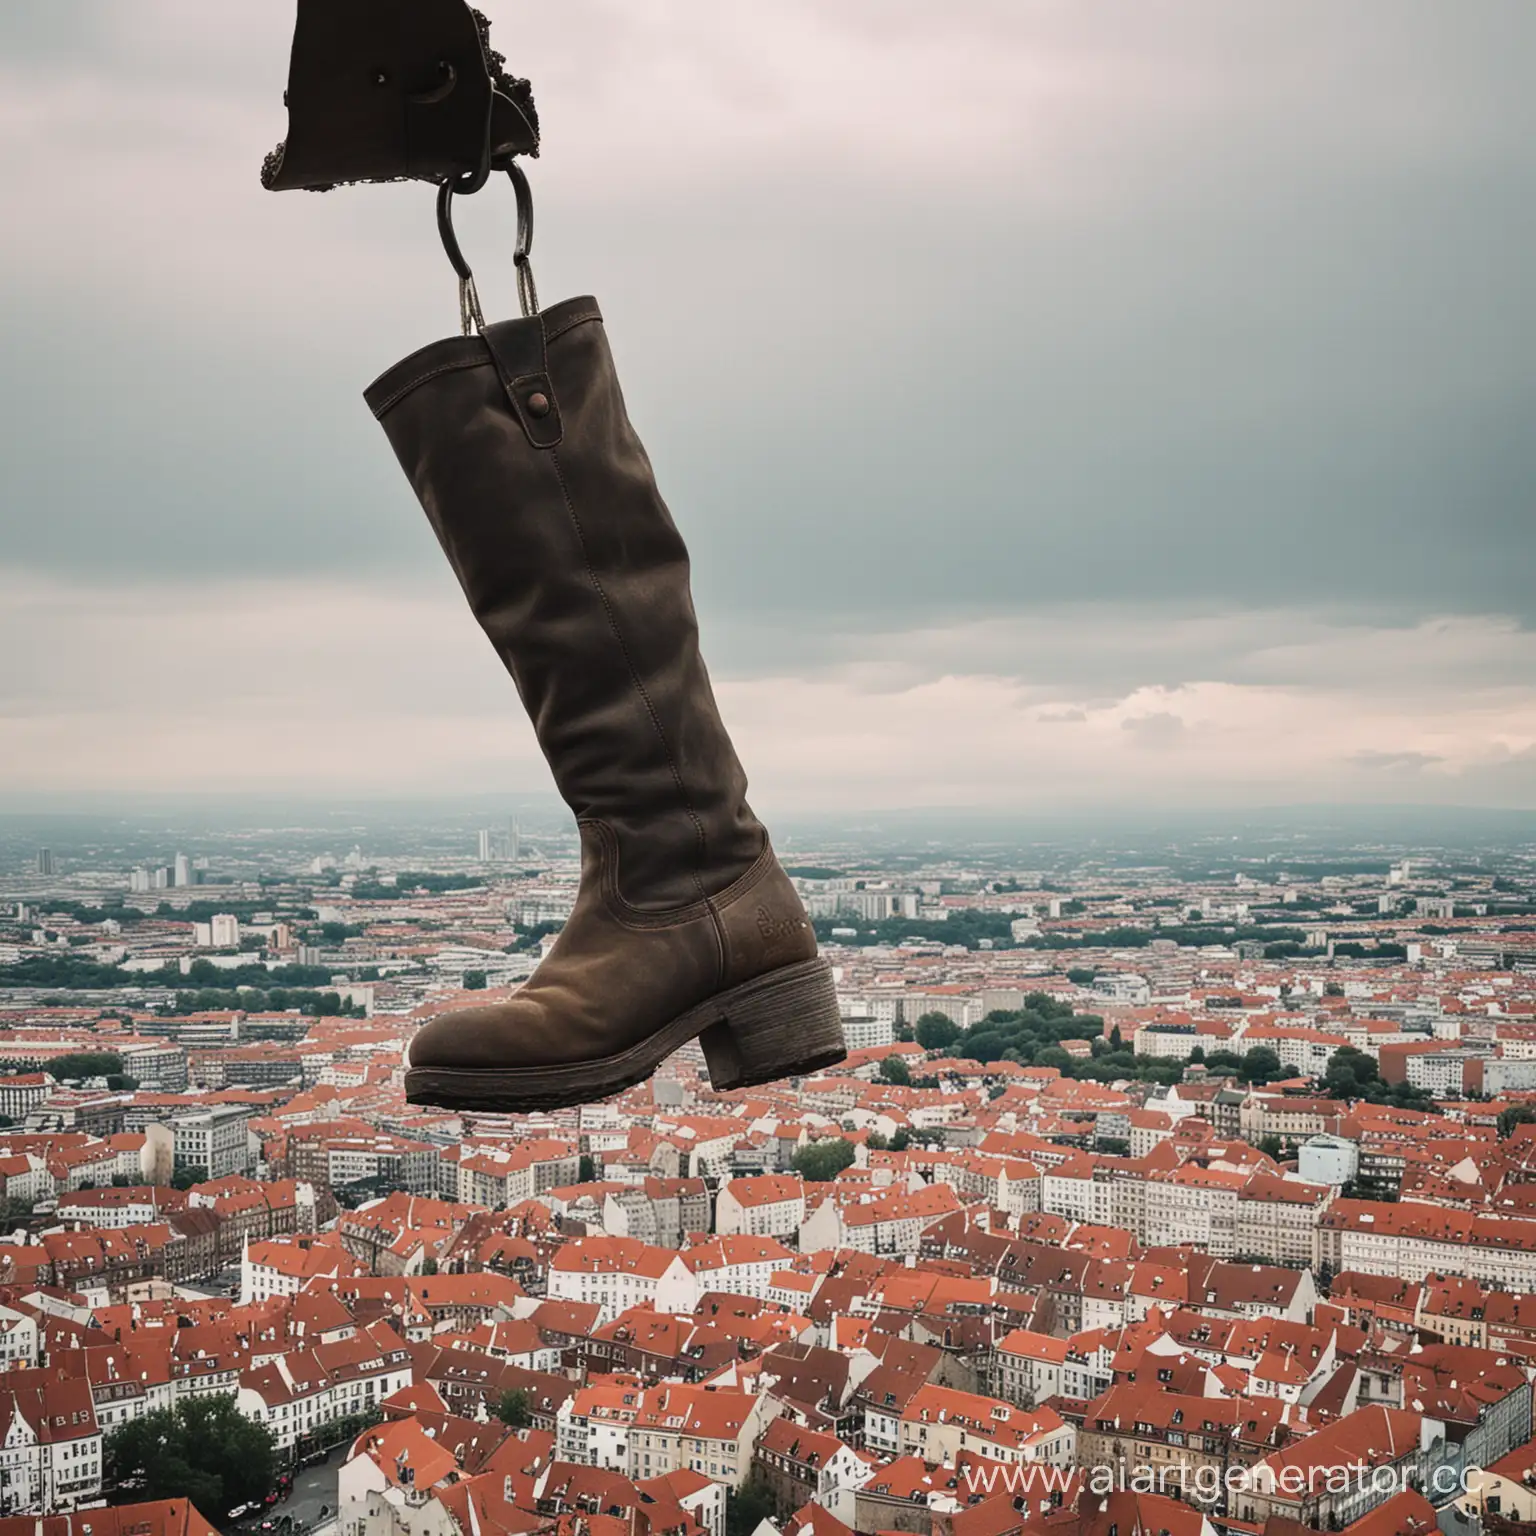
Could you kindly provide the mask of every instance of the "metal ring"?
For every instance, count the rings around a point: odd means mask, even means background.
[[[525,174],[514,160],[505,167],[514,189],[517,213],[517,231],[514,252],[514,264],[516,272],[520,307],[525,318],[538,314],[539,308],[537,290],[532,271],[530,257],[534,228],[531,189]]]
[[[531,189],[525,174],[516,161],[508,162],[506,171],[514,189],[517,215],[517,232],[514,253],[514,261],[525,262],[531,251],[534,229]]]
[[[461,188],[459,181],[448,179],[439,184],[436,209],[439,234],[446,254],[459,280],[461,324],[468,335],[470,327],[483,328],[484,323],[475,289],[473,271],[463,253],[452,222],[452,199]],[[516,272],[520,307],[525,318],[538,313],[538,297],[530,262],[530,253],[533,236],[533,211],[530,185],[521,168],[514,162],[506,167],[516,197],[517,225],[513,259]]]
[[[437,199],[437,220],[440,237],[451,264],[461,281],[472,280],[472,270],[463,254],[452,223],[452,200],[456,186],[452,180],[445,180],[440,184]]]

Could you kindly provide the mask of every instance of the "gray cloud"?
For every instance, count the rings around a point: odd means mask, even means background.
[[[1536,113],[1521,64],[1536,41],[1536,12],[1489,0],[1447,25],[1432,4],[1142,4],[1048,9],[972,1],[943,13],[901,0],[756,11],[677,0],[646,12],[583,0],[550,17],[504,12],[500,39],[539,82],[551,146],[537,170],[543,288],[602,294],[633,407],[692,543],[706,600],[767,623],[943,619],[1075,601],[1374,606],[1405,617],[1443,611],[1529,613],[1536,305],[1526,257],[1536,225]],[[311,574],[403,571],[436,555],[357,392],[373,371],[444,328],[452,297],[422,188],[272,199],[255,186],[259,156],[280,132],[288,9],[260,4],[7,6],[0,40],[10,204],[33,209],[4,256],[8,339],[0,560],[54,571]],[[508,213],[484,200],[461,219],[494,296],[511,297],[497,264]]]
[[[978,0],[784,0],[767,10],[735,0],[570,0],[539,12],[492,4],[498,42],[536,82],[549,139],[535,177],[540,291],[600,295],[631,407],[694,553],[698,599],[726,708],[788,803],[944,804],[1115,795],[1241,804],[1322,795],[1535,804],[1536,291],[1527,256],[1536,233],[1536,13],[1525,0],[1480,0],[1453,19],[1433,0],[1106,0],[1095,8]],[[258,189],[259,160],[280,133],[291,8],[256,0],[18,0],[0,8],[0,174],[11,219],[0,259],[0,787],[89,783],[100,733],[124,730],[123,676],[156,681],[128,716],[159,748],[132,768],[147,786],[198,773],[212,741],[248,783],[437,784],[544,781],[530,738],[359,392],[371,375],[452,326],[454,291],[421,186],[274,198]],[[493,311],[511,303],[510,198],[464,203],[458,223]]]
[[[1151,714],[1128,717],[1121,722],[1121,729],[1130,735],[1136,746],[1152,749],[1166,748],[1180,741],[1185,736],[1186,726],[1182,718],[1170,712],[1161,711]]]
[[[909,636],[912,653],[934,652],[927,667],[909,658],[871,676],[868,666],[796,666],[768,676],[717,675],[721,704],[754,778],[754,803],[798,810],[908,805],[1055,806],[1132,799],[1138,805],[1271,805],[1301,800],[1536,805],[1536,667],[1522,688],[1483,681],[1490,661],[1532,641],[1524,632],[1466,623],[1455,643],[1433,625],[1401,636],[1403,680],[1391,687],[1344,685],[1375,635],[1315,633],[1286,682],[1194,677],[1178,686],[1128,685],[1071,695],[1057,676],[1067,661],[1030,652],[1047,626],[1015,636],[1016,649],[985,667],[942,664],[983,650],[972,631]],[[440,788],[547,790],[550,782],[510,682],[445,576],[433,583],[257,581],[86,585],[0,576],[0,793],[207,790],[212,770],[222,789],[411,793]],[[1160,621],[1124,614],[1094,623],[1105,654],[1152,651]],[[1286,627],[1283,614],[1255,623],[1246,644]],[[1420,659],[1437,645],[1459,658],[1429,669]],[[1226,629],[1224,652],[1237,661],[1242,631]]]
[[[1420,772],[1443,761],[1441,755],[1414,751],[1386,751],[1367,750],[1353,753],[1348,760],[1355,766],[1370,770],[1404,772]]]

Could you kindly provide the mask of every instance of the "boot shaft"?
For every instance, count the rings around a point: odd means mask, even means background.
[[[477,618],[514,679],[560,791],[580,822],[599,821],[615,839],[619,891],[635,908],[662,910],[713,896],[740,876],[764,849],[765,833],[745,802],[746,779],[721,719],[699,648],[686,547],[656,486],[649,460],[629,421],[596,302],[576,298],[534,316],[428,346],[388,371],[366,391]]]

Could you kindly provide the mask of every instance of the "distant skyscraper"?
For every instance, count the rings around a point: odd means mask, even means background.
[[[177,853],[174,860],[174,885],[178,887],[189,886],[193,883],[193,876],[191,860],[186,854]]]
[[[37,873],[44,876],[52,876],[56,873],[54,859],[51,849],[45,847],[39,849],[36,858],[36,865]]]
[[[520,827],[517,820],[514,816],[510,822],[509,859],[515,862],[521,857]]]
[[[480,830],[478,834],[478,860],[483,863],[515,860],[519,857],[520,845],[519,831],[515,819],[510,819],[505,829],[494,827]]]

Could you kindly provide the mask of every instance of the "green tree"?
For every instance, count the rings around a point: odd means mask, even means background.
[[[1283,1156],[1284,1146],[1278,1135],[1270,1134],[1262,1138],[1258,1150],[1268,1157],[1278,1160]]]
[[[599,1180],[600,1174],[594,1158],[588,1154],[581,1154],[579,1161],[578,1183],[585,1183],[595,1182]]]
[[[885,1059],[880,1065],[880,1076],[887,1083],[900,1086],[910,1086],[912,1081],[911,1073],[905,1061],[900,1056],[892,1056]]]
[[[1198,1045],[1193,1048],[1188,1059],[1189,1064],[1194,1065],[1203,1065],[1205,1062],[1205,1052],[1203,1047]]]
[[[1091,985],[1096,978],[1097,973],[1094,969],[1077,967],[1067,969],[1067,979],[1077,985],[1084,986]]]
[[[197,1185],[208,1181],[208,1169],[198,1166],[189,1166],[176,1170],[173,1174],[171,1183],[174,1189],[185,1191]]]
[[[482,969],[470,969],[463,973],[462,985],[465,990],[484,990],[487,986],[487,972]]]
[[[1501,1112],[1497,1121],[1497,1134],[1501,1140],[1508,1139],[1518,1125],[1536,1123],[1536,1105],[1528,1104],[1517,1104]]]
[[[235,1505],[259,1502],[273,1489],[276,1471],[275,1441],[268,1427],[238,1411],[234,1394],[186,1397],[171,1409],[159,1409],[126,1423],[107,1435],[104,1448],[104,1482],[112,1504],[186,1498],[211,1520],[217,1522]]]
[[[1261,1086],[1282,1076],[1284,1069],[1276,1052],[1268,1047],[1257,1046],[1249,1050],[1242,1059],[1241,1074],[1246,1082]]]
[[[532,1414],[528,1394],[523,1388],[513,1388],[503,1394],[497,1406],[497,1417],[505,1424],[513,1428],[526,1428],[532,1425]]]
[[[776,1513],[774,1497],[765,1482],[755,1470],[743,1483],[741,1487],[727,1495],[726,1536],[750,1536],[765,1519],[771,1519]]]
[[[69,1079],[103,1077],[109,1078],[122,1073],[123,1065],[121,1057],[115,1053],[99,1052],[71,1052],[56,1057],[47,1063],[47,1070],[58,1081]]]
[[[904,1127],[897,1130],[890,1140],[888,1150],[898,1152],[907,1150],[911,1144],[911,1137],[909,1131]]]
[[[1123,1038],[1119,1024],[1117,1022],[1112,1028],[1109,1038],[1110,1050],[1117,1052],[1124,1048]]]
[[[1331,1097],[1353,1100],[1363,1097],[1367,1088],[1381,1083],[1377,1062],[1373,1058],[1354,1047],[1346,1045],[1335,1051],[1329,1060],[1321,1081],[1322,1090]]]
[[[792,1168],[808,1182],[828,1182],[844,1169],[852,1165],[855,1159],[855,1150],[853,1144],[842,1138],[815,1141],[797,1150],[791,1161]]]
[[[962,1032],[961,1027],[942,1012],[929,1012],[920,1016],[916,1022],[914,1036],[916,1042],[928,1051],[947,1049],[959,1038]]]
[[[20,1198],[7,1196],[0,1199],[0,1231],[9,1234],[17,1228],[26,1226],[33,1216],[32,1202]]]

